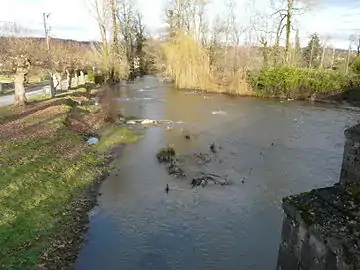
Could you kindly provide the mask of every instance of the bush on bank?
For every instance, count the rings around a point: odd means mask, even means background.
[[[313,69],[293,67],[272,67],[270,68],[264,68],[257,74],[252,74],[249,78],[254,91],[254,94],[261,97],[278,97],[283,98],[306,99],[314,95],[317,96],[329,96],[343,93],[347,89],[354,79],[353,77],[341,73],[337,71],[325,69]]]

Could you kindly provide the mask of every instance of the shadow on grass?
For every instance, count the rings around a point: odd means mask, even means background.
[[[0,124],[5,124],[11,121],[15,121],[28,116],[37,112],[48,108],[54,106],[63,105],[67,105],[72,107],[76,106],[75,102],[68,98],[82,98],[89,99],[93,98],[97,95],[91,92],[94,88],[94,84],[87,84],[84,86],[79,86],[78,88],[68,91],[64,91],[62,90],[57,92],[57,96],[53,98],[46,98],[29,102],[25,107],[20,107],[18,108],[10,106],[7,109],[7,113],[0,116]],[[77,91],[81,89],[84,89],[84,91]]]
[[[9,122],[18,120],[22,118],[24,118],[38,112],[39,111],[55,106],[64,105],[68,105],[68,101],[65,99],[54,99],[50,102],[49,103],[50,97],[49,99],[45,99],[40,101],[34,101],[27,105],[29,107],[26,107],[24,111],[20,112],[20,113],[15,110],[14,112],[4,116],[0,117],[0,124],[5,124]],[[45,103],[44,106],[40,104]]]

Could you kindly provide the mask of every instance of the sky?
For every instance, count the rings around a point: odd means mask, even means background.
[[[0,0],[0,22],[15,22],[27,28],[32,29],[34,35],[40,36],[44,33],[42,22],[42,12],[50,12],[49,23],[51,27],[51,36],[58,38],[65,38],[79,40],[99,40],[99,35],[96,23],[92,15],[88,0]],[[311,33],[317,32],[322,39],[327,39],[330,46],[334,46],[346,49],[349,45],[349,36],[352,34],[360,34],[360,12],[360,0],[319,0],[309,13],[297,18],[294,27],[299,28],[301,41],[302,45],[305,46]],[[137,0],[138,6],[143,14],[148,33],[156,33],[164,26],[163,21],[163,13],[166,0]],[[269,12],[270,0],[236,0],[236,13],[238,17],[244,19],[246,16],[246,10],[255,10],[259,13],[265,13]],[[208,11],[211,17],[215,17],[216,14],[224,12],[225,8],[223,4],[225,0],[212,0],[212,4],[208,7]],[[249,2],[254,2],[254,7],[250,8]]]

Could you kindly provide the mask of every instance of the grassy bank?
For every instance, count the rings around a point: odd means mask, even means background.
[[[112,146],[135,141],[137,137],[127,129],[105,123],[103,112],[84,98],[85,90],[80,89],[74,94],[65,94],[55,99],[34,102],[23,109],[17,109],[10,107],[0,108],[0,248],[0,269],[58,269],[67,268],[69,263],[73,261],[81,241],[81,235],[86,228],[87,211],[93,206],[97,194],[94,188],[96,181],[104,172],[104,164],[109,157],[107,152]],[[93,147],[86,145],[86,134],[97,134],[100,138],[100,143]]]

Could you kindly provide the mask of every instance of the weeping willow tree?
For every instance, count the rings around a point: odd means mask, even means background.
[[[242,31],[238,24],[234,10],[236,1],[232,0],[228,5],[225,22],[217,17],[216,21],[212,25],[208,20],[206,12],[206,8],[210,1],[204,0],[170,0],[168,4],[165,15],[168,29],[163,47],[165,71],[167,77],[170,77],[178,88],[187,89],[191,89],[238,94],[247,94],[251,91],[251,87],[246,83],[246,59],[241,55],[240,48],[240,32]],[[226,40],[225,44],[220,40]]]
[[[205,90],[212,86],[211,83],[211,77],[209,71],[209,60],[207,54],[199,44],[186,34],[180,31],[176,33],[174,38],[164,46],[164,50],[166,57],[166,72],[174,81],[177,87],[182,88],[190,88],[194,89]]]
[[[225,81],[212,71],[209,54],[208,50],[200,43],[187,34],[181,31],[177,31],[172,39],[164,45],[164,52],[166,60],[166,75],[170,77],[178,88],[183,89],[193,89],[207,91],[224,92],[241,95],[245,95],[251,93],[251,88],[246,81],[244,70],[239,69],[233,73],[229,80]]]

